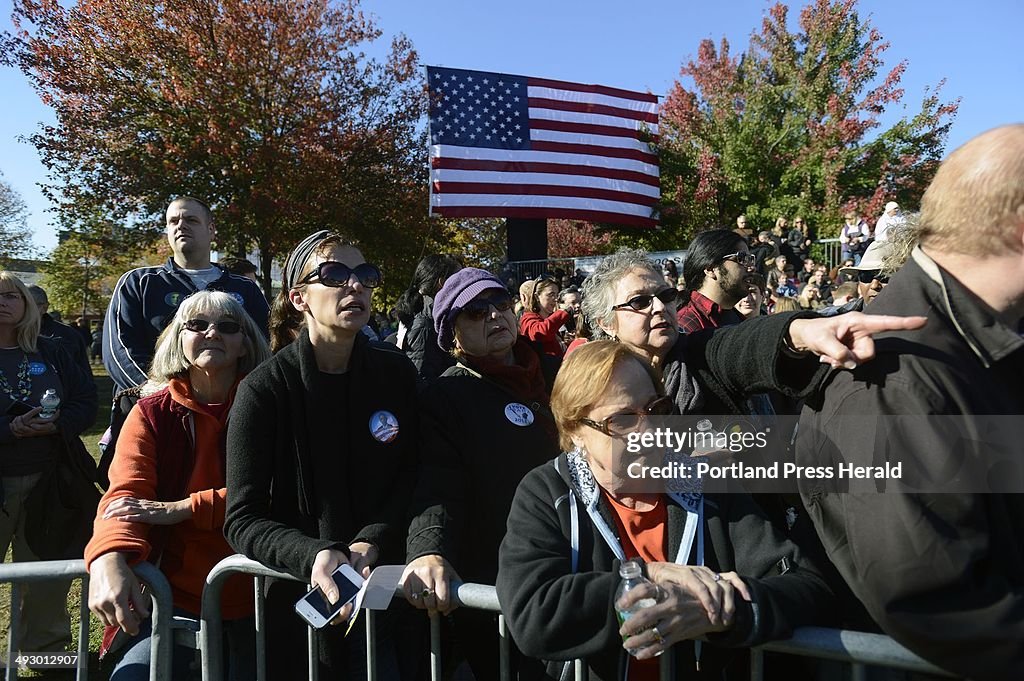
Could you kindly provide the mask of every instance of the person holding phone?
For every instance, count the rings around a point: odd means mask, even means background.
[[[12,547],[14,562],[41,560],[40,556],[31,547],[25,524],[40,520],[27,517],[26,502],[41,480],[72,447],[84,448],[78,436],[95,421],[97,406],[96,389],[91,376],[55,340],[40,336],[40,311],[25,285],[12,273],[0,270],[0,467],[2,500],[4,512],[0,513],[0,554]],[[13,605],[21,610],[19,640],[22,651],[60,651],[71,641],[70,622],[66,607],[69,582],[51,582],[23,586],[21,603]],[[47,389],[54,389],[62,401],[57,411],[50,419],[41,415],[40,400]],[[77,553],[82,547],[67,547]]]
[[[415,368],[406,355],[389,344],[372,342],[360,331],[370,318],[372,290],[382,283],[381,270],[366,261],[358,247],[325,230],[307,236],[290,254],[285,267],[281,294],[292,316],[305,322],[297,338],[241,382],[228,430],[227,481],[229,491],[224,535],[238,552],[320,588],[333,605],[342,596],[331,575],[343,563],[365,576],[378,563],[402,563],[406,507],[415,482],[419,443]],[[277,643],[268,650],[269,678],[295,678],[295,656],[305,650],[305,627],[293,608],[306,591],[293,582],[273,581],[267,584],[268,639]],[[365,657],[362,645],[365,638],[356,632],[346,638],[340,627],[328,627],[318,633],[320,667],[334,679],[361,678]],[[385,616],[378,648],[382,679],[394,675],[394,656],[390,654]],[[335,622],[348,618],[351,605],[342,609]]]

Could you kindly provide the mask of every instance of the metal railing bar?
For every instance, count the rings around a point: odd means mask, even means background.
[[[440,615],[436,612],[429,615],[430,623],[430,661],[431,681],[441,681],[442,673],[441,652],[441,630]]]
[[[366,641],[367,681],[377,681],[378,678],[376,660],[377,656],[377,649],[375,631],[375,624],[377,615],[375,611],[369,610],[365,613]]]
[[[317,681],[319,677],[319,660],[318,647],[316,637],[316,630],[312,627],[307,627],[308,674],[310,681]]]
[[[935,674],[949,677],[954,676],[919,657],[889,637],[881,634],[816,627],[802,627],[794,631],[790,639],[772,642],[759,646],[760,650],[883,667]]]
[[[19,582],[12,582],[10,594],[10,613],[8,639],[7,666],[5,676],[6,681],[16,681],[17,677],[17,664],[15,660],[18,648],[18,632],[20,628],[21,612],[20,602],[21,600],[21,588]]]
[[[173,598],[170,586],[166,578],[155,566],[145,562],[134,565],[133,570],[139,579],[147,585],[152,601],[151,621],[152,619],[150,681],[170,681],[172,677],[172,659],[173,641],[171,633],[171,623],[173,615]]]
[[[88,655],[90,612],[88,603],[89,583],[89,575],[84,575],[81,579],[79,614],[78,658],[79,662],[76,668],[76,681],[87,681],[88,675]]]
[[[503,614],[498,614],[498,621],[499,645],[499,671],[501,681],[512,681],[511,676],[510,645],[509,642],[509,636],[505,619]]]
[[[750,679],[760,681],[764,674],[764,651],[770,651],[849,663],[854,665],[854,675],[858,673],[855,667],[867,665],[949,676],[953,676],[919,657],[885,635],[814,627],[796,629],[790,639],[768,643],[750,650],[751,664]],[[202,643],[204,653],[203,680],[221,679],[212,672],[221,673],[219,651],[211,651],[212,640],[221,641],[222,627],[218,608],[221,588],[226,578],[235,572],[244,572],[258,576],[300,581],[289,575],[269,568],[238,554],[224,559],[211,571],[203,594]],[[501,613],[495,588],[487,585],[466,583],[454,585],[453,600],[461,606],[499,613],[498,623],[503,680],[510,677],[510,640],[506,621]],[[439,681],[443,667],[440,657],[440,617],[431,617],[431,643],[430,660],[432,681]],[[367,662],[371,670],[376,643],[371,637],[373,614],[368,612]],[[315,639],[310,638],[310,677],[315,681],[318,669]],[[586,662],[575,661],[575,679],[586,678]]]
[[[764,654],[762,650],[755,648],[750,650],[750,681],[763,681],[764,677]]]
[[[256,644],[257,681],[266,681],[266,631],[264,623],[265,613],[264,578],[258,576],[253,578],[254,588],[254,615],[256,634],[255,646]]]

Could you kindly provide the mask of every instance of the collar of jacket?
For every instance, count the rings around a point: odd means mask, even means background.
[[[945,271],[917,245],[911,255],[912,261],[926,278],[937,286],[927,293],[934,304],[948,316],[957,332],[969,346],[984,366],[988,368],[1024,346],[1024,340],[1018,332],[1002,323],[987,305],[983,304],[971,291]],[[917,273],[910,267],[911,276]]]
[[[554,462],[556,470],[568,485],[571,491],[583,504],[592,522],[613,554],[621,561],[626,559],[619,537],[612,510],[603,497],[583,454],[577,449],[557,457]],[[703,505],[702,495],[684,497],[675,493],[665,493],[666,501],[671,501],[666,508],[668,518],[666,536],[668,552],[677,564],[688,564],[695,533],[703,533],[703,513],[697,510]],[[691,513],[697,518],[687,524]],[[685,540],[685,550],[680,554],[680,549],[684,547]],[[702,562],[702,555],[698,562]]]
[[[163,267],[166,272],[185,282],[189,288],[195,291],[195,286],[190,276],[189,277],[182,267],[178,266],[173,257],[169,257]],[[218,269],[221,275],[213,283],[219,282],[228,273],[219,264],[211,262],[211,267]]]
[[[286,361],[282,362],[282,371],[290,398],[292,428],[297,456],[298,477],[301,482],[301,502],[304,506],[301,511],[311,518],[319,518],[321,510],[314,491],[312,456],[312,451],[330,451],[334,437],[323,424],[315,421],[318,403],[324,397],[313,392],[319,370],[307,328],[303,328],[298,337],[280,353]],[[351,386],[357,385],[364,372],[365,350],[370,342],[367,336],[361,332],[356,334],[348,368]]]

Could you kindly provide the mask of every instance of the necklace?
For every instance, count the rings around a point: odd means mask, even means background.
[[[18,368],[18,387],[16,392],[10,385],[4,372],[0,371],[0,390],[13,400],[27,400],[31,394],[31,380],[27,355],[23,355],[23,358]]]

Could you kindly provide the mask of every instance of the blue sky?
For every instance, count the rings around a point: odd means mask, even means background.
[[[736,53],[744,49],[770,3],[760,0],[724,0],[705,2],[690,0],[650,0],[638,4],[597,0],[516,0],[508,3],[489,0],[363,0],[363,10],[376,16],[385,36],[371,54],[385,50],[389,36],[402,31],[412,39],[424,64],[495,71],[600,84],[665,94],[677,77],[681,63],[695,55],[700,39],[727,37]],[[893,45],[885,56],[889,67],[905,58],[909,64],[901,85],[907,90],[903,103],[915,110],[927,87],[947,78],[943,99],[962,97],[959,113],[947,143],[950,150],[983,131],[1000,124],[1024,121],[1024,59],[1020,55],[1019,29],[1024,25],[1024,3],[1020,0],[984,0],[968,3],[945,0],[861,0],[858,7]],[[0,67],[0,89],[6,101],[0,121],[0,170],[27,202],[37,247],[47,251],[57,243],[52,213],[37,186],[46,176],[34,147],[17,139],[52,119],[18,70]],[[0,3],[3,30],[10,30],[9,1]],[[790,2],[793,23],[802,3]],[[891,110],[890,121],[903,113]]]

